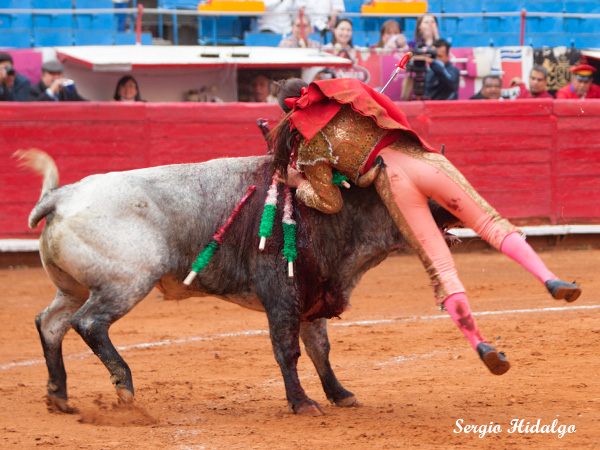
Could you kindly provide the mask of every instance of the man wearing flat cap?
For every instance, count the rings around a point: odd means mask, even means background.
[[[84,101],[87,100],[80,96],[76,89],[73,81],[63,77],[64,67],[59,61],[47,61],[42,66],[42,75],[41,79],[36,85],[31,87],[29,101]]]
[[[600,86],[593,84],[593,73],[596,72],[596,68],[590,65],[584,64],[570,68],[571,82],[556,92],[556,99],[600,99]]]

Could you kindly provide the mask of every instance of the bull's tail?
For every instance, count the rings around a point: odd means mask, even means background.
[[[29,227],[33,229],[36,228],[41,220],[54,209],[54,198],[44,198],[47,193],[58,186],[59,180],[59,175],[57,167],[53,159],[46,153],[38,149],[30,149],[28,150],[18,150],[12,155],[19,159],[19,165],[28,169],[42,176],[43,180],[42,190],[39,201],[29,216]]]

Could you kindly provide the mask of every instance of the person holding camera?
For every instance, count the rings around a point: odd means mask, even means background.
[[[428,53],[423,56],[424,60],[429,66],[425,75],[425,98],[429,100],[458,100],[458,94],[460,73],[457,67],[450,63],[450,45],[445,39],[438,39],[432,44],[433,54],[432,58]]]
[[[389,19],[383,23],[380,29],[380,38],[378,42],[370,48],[379,48],[394,51],[403,51],[408,49],[408,46],[406,38],[402,33],[400,25],[395,19]]]
[[[9,87],[5,84],[8,77],[6,68],[0,65],[0,101],[14,101],[14,97]]]
[[[64,67],[59,61],[48,61],[42,65],[42,75],[41,79],[36,85],[31,88],[30,92],[29,101],[86,101],[86,99],[80,96],[75,87],[74,81],[63,77]]]
[[[21,74],[16,72],[12,56],[6,53],[0,53],[0,67],[4,67],[6,75],[0,83],[2,90],[11,93],[14,101],[27,101],[28,99],[31,83],[27,77]]]

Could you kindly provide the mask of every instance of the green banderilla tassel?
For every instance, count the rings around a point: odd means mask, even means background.
[[[333,177],[332,181],[334,185],[335,184],[339,186],[343,186],[347,188],[350,188],[349,179],[336,170],[333,170]]]
[[[209,243],[198,256],[196,260],[192,265],[193,271],[197,273],[203,270],[207,266],[219,244],[216,240],[212,239]]]
[[[296,260],[297,256],[296,243],[296,223],[289,224],[287,223],[283,223],[284,244],[283,253],[288,262],[292,262]]]
[[[259,230],[259,236],[267,238],[271,236],[273,226],[277,208],[277,205],[273,204],[265,204],[263,212],[261,219]]]

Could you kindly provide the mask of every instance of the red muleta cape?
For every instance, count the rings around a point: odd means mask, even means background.
[[[357,112],[364,116],[372,117],[381,128],[409,133],[418,139],[426,150],[438,153],[440,152],[435,149],[410,128],[405,115],[399,107],[385,95],[374,90],[359,80],[348,78],[339,78],[312,82],[305,92],[295,103],[289,119],[293,126],[308,140],[313,138],[337,113],[344,104],[348,104]],[[393,138],[394,134],[388,133],[386,141],[387,145],[393,143],[397,138]],[[378,145],[378,151],[385,147]]]

